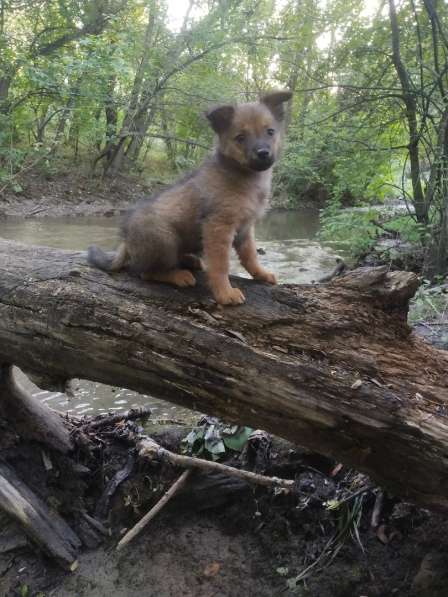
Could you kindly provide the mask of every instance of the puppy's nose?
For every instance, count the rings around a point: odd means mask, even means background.
[[[270,151],[267,149],[258,149],[256,153],[257,153],[257,157],[262,160],[265,160],[269,158],[270,156]]]

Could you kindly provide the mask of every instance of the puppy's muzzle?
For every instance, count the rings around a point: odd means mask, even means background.
[[[251,169],[258,171],[262,171],[268,169],[273,165],[274,161],[272,154],[270,150],[265,148],[260,148],[255,151],[253,157],[250,162]]]

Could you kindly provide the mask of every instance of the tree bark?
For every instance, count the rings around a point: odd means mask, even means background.
[[[419,148],[420,139],[417,120],[417,105],[414,92],[412,88],[408,72],[401,58],[399,29],[398,22],[394,0],[389,0],[389,13],[392,37],[392,60],[399,79],[403,94],[403,99],[406,110],[406,117],[409,130],[409,142],[408,146],[411,172],[411,178],[413,193],[413,200],[417,221],[425,226],[428,222],[428,206],[425,201],[421,180]]]
[[[106,162],[104,166],[104,174],[109,176],[117,174],[121,168],[125,154],[126,144],[129,135],[136,131],[136,120],[144,119],[144,115],[138,113],[139,104],[146,96],[150,85],[149,80],[145,82],[153,43],[156,32],[157,18],[157,8],[155,3],[151,1],[148,12],[148,20],[144,35],[142,55],[136,72],[134,80],[128,107],[122,124],[119,132],[117,141],[114,136],[106,146],[107,152],[103,154],[106,158]]]
[[[433,279],[438,275],[444,276],[448,271],[448,203],[446,174],[448,166],[448,106],[445,106],[439,123],[438,138],[433,162],[431,166],[430,176],[426,191],[426,204],[432,206],[435,220],[432,237],[428,244],[426,253],[423,274],[429,279]]]
[[[289,285],[272,287],[238,277],[232,280],[248,296],[245,306],[218,309],[201,282],[193,289],[174,289],[164,285],[144,283],[123,273],[111,276],[87,266],[84,253],[29,246],[0,240],[0,363],[13,363],[28,371],[59,379],[78,377],[126,387],[234,421],[264,429],[365,472],[394,493],[432,508],[448,510],[448,354],[433,348],[414,335],[406,322],[408,302],[420,282],[415,274],[389,271],[386,267],[358,269],[325,285]]]
[[[15,430],[20,434],[24,435],[27,439],[41,442],[52,448],[61,452],[66,453],[73,449],[73,445],[69,431],[64,425],[60,414],[36,400],[18,383],[13,374],[12,367],[8,365],[1,365],[0,370],[0,417],[13,421]]]
[[[64,568],[70,571],[76,570],[78,563],[75,556],[81,546],[81,541],[73,531],[64,521],[56,511],[52,510],[34,493],[29,489],[10,467],[0,461],[0,508],[21,524],[27,534]]]

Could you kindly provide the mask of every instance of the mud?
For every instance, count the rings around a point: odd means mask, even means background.
[[[114,549],[125,529],[133,525],[163,493],[179,473],[166,465],[137,466],[132,477],[124,483],[113,499],[108,519],[112,534],[95,549],[85,549],[79,558],[79,568],[72,574],[63,572],[24,539],[19,530],[0,517],[0,596],[5,597],[27,596],[88,597],[179,597],[264,597],[292,595],[319,597],[382,597],[393,596],[446,597],[448,561],[448,518],[403,503],[386,494],[380,519],[382,532],[371,527],[372,513],[378,492],[366,477],[335,465],[332,461],[293,447],[279,439],[267,474],[297,478],[297,492],[287,494],[244,484],[230,485],[226,479],[194,476],[186,492],[178,496],[121,552]],[[28,453],[26,463],[32,474],[28,481],[35,489],[57,501],[77,530],[76,509],[69,498],[64,504],[64,480],[42,483],[38,453],[33,457]],[[86,507],[93,511],[99,494],[96,479],[91,487],[72,485],[66,495],[76,496],[78,508]],[[109,477],[124,464],[128,448],[117,446],[104,452],[104,465]],[[159,437],[170,448],[177,447],[181,436],[178,428],[173,435],[165,429]],[[4,552],[6,528],[18,544]],[[25,458],[14,458],[24,476]],[[294,578],[305,572],[304,579],[295,583]]]
[[[45,177],[40,173],[29,172],[20,181],[22,191],[14,192],[10,189],[5,189],[0,197],[0,217],[16,216],[37,218],[50,217],[78,217],[98,215],[108,216],[121,214],[133,203],[149,195],[163,185],[162,182],[146,183],[140,178],[130,176],[121,176],[111,179],[96,177],[74,171],[68,171]]]

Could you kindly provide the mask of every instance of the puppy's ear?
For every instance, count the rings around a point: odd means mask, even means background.
[[[214,107],[205,114],[210,123],[214,131],[218,134],[220,134],[229,128],[233,119],[235,111],[234,107],[230,105],[224,105],[222,106]]]
[[[291,99],[293,94],[289,91],[277,91],[265,95],[261,98],[260,102],[266,105],[279,122],[284,119],[284,106],[283,104]]]

